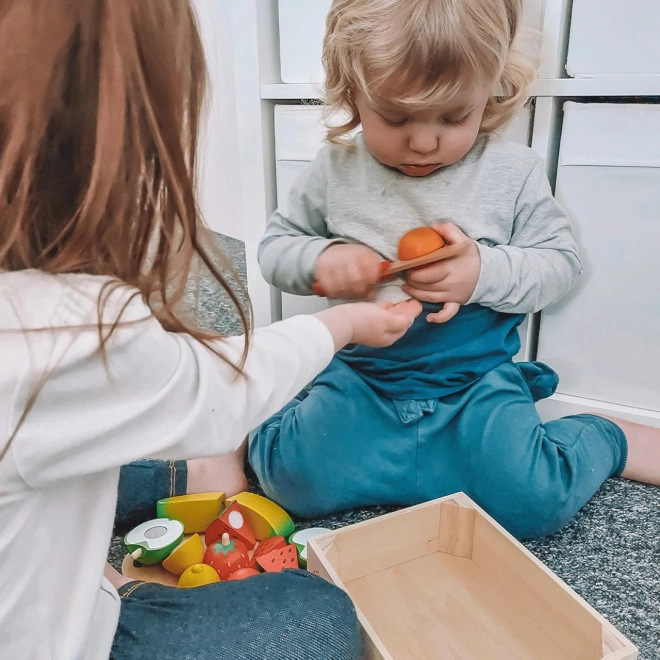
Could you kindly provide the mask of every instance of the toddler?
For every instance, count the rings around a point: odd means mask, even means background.
[[[533,404],[553,393],[559,379],[546,364],[512,362],[520,347],[518,328],[525,316],[559,300],[574,284],[582,268],[567,216],[554,200],[541,162],[531,149],[502,140],[494,132],[507,124],[527,99],[535,69],[515,47],[523,0],[335,0],[329,13],[324,44],[327,106],[348,112],[349,121],[328,131],[329,143],[292,187],[287,210],[272,215],[260,247],[260,264],[266,280],[284,291],[306,295],[316,280],[331,299],[374,297],[381,259],[395,259],[399,237],[415,227],[430,225],[449,243],[463,246],[455,257],[409,273],[395,295],[423,301],[425,310],[407,334],[388,350],[349,346],[304,392],[261,427],[251,440],[250,459],[267,495],[298,515],[319,516],[338,510],[374,504],[412,504],[463,490],[519,538],[549,534],[563,527],[609,477],[624,473],[629,448],[621,425],[590,414],[542,423]],[[626,476],[658,481],[658,443],[651,430],[629,424],[630,435],[644,435],[643,442],[629,437],[631,466],[655,455],[654,471],[641,475],[629,466]],[[360,124],[363,131],[350,140],[345,136]]]

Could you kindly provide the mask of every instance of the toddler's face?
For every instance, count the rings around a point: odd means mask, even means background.
[[[489,93],[484,90],[477,100],[457,99],[450,107],[430,106],[421,110],[407,111],[387,100],[370,101],[364,93],[358,91],[356,98],[365,141],[372,154],[383,164],[396,169],[408,176],[423,177],[442,167],[455,163],[465,156],[472,147],[478,135]]]

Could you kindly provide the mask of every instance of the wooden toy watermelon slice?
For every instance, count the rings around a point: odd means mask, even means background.
[[[293,545],[287,545],[286,547],[277,549],[256,559],[257,564],[266,572],[280,572],[286,569],[297,569],[299,568],[297,547]]]
[[[250,567],[255,567],[257,558],[265,555],[275,550],[286,547],[287,543],[286,539],[281,536],[273,536],[261,541],[256,548],[250,562]]]

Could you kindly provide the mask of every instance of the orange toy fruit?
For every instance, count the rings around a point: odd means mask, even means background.
[[[253,568],[242,568],[235,571],[227,578],[228,581],[232,581],[246,579],[250,577],[256,576],[260,575],[259,571]]]
[[[407,232],[400,240],[398,248],[398,258],[402,261],[406,261],[424,256],[441,248],[445,245],[443,238],[435,231],[428,227],[422,227]]]

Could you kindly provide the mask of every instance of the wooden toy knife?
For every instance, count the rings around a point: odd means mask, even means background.
[[[421,256],[411,260],[383,261],[380,264],[381,272],[379,277],[380,281],[388,279],[393,275],[397,274],[410,269],[423,266],[456,256],[463,250],[462,244],[458,243],[457,244],[447,245],[426,255]],[[325,294],[322,288],[318,283],[314,283],[313,288],[314,293],[324,298]]]

